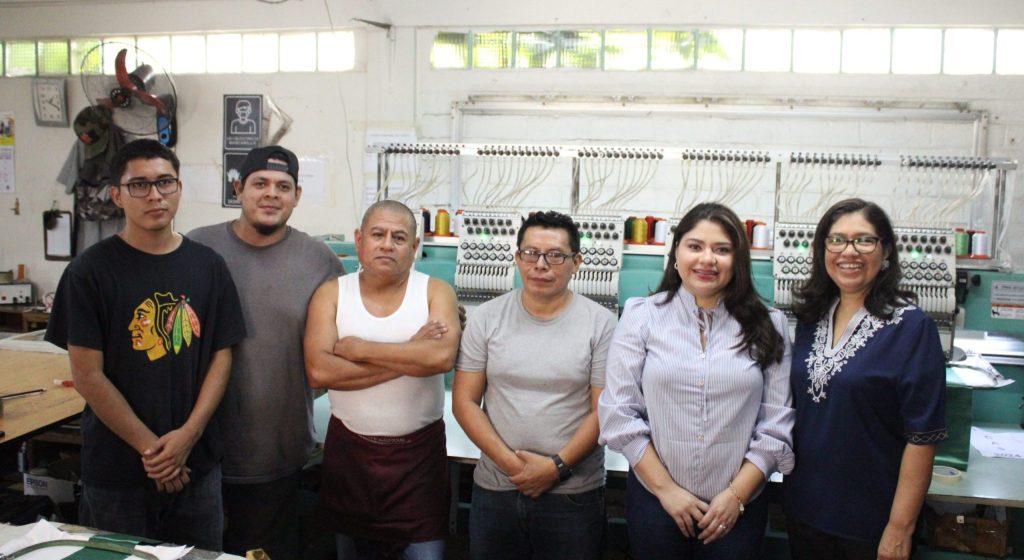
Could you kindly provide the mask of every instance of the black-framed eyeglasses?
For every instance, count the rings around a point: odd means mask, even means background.
[[[181,183],[178,178],[163,178],[151,181],[132,181],[118,186],[127,189],[130,197],[141,198],[147,197],[150,193],[152,188],[156,188],[159,193],[163,195],[169,195],[177,192],[180,187]]]
[[[852,244],[856,252],[862,254],[869,254],[876,250],[880,240],[880,238],[873,236],[860,236],[855,238],[849,239],[839,235],[833,235],[825,238],[825,249],[833,253],[840,253],[844,251],[848,245]]]
[[[567,259],[571,259],[575,257],[577,253],[564,253],[559,251],[541,252],[529,249],[517,251],[518,255],[524,262],[532,264],[538,262],[542,256],[548,265],[562,265]]]

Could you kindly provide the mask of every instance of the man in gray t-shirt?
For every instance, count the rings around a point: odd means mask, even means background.
[[[231,381],[219,409],[224,442],[223,489],[227,526],[224,537],[224,551],[243,556],[248,549],[264,548],[274,560],[300,558],[302,546],[293,508],[302,470],[313,448],[312,391],[307,385],[302,343],[308,302],[318,286],[345,273],[339,260],[325,244],[285,225],[302,194],[298,181],[298,160],[292,152],[277,145],[253,149],[245,159],[235,190],[243,210],[237,220],[196,229],[187,236],[214,249],[224,258],[237,286],[242,305],[248,337],[235,347]]]
[[[519,230],[515,259],[524,287],[479,306],[471,315],[462,338],[453,391],[453,408],[456,419],[483,454],[475,470],[470,523],[470,548],[473,559],[573,557],[587,559],[601,558],[604,527],[604,449],[597,445],[598,429],[596,403],[604,384],[605,359],[616,319],[612,312],[567,288],[581,262],[578,229],[569,216],[555,212],[541,212],[532,215]]]

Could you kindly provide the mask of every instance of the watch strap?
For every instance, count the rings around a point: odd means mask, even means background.
[[[554,463],[558,471],[558,475],[559,481],[564,481],[571,477],[572,473],[572,469],[568,467],[562,458],[557,454],[550,457]]]

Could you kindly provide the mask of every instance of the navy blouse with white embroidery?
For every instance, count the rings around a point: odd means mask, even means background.
[[[797,323],[792,365],[791,382],[796,419],[793,435],[796,466],[784,481],[784,507],[787,514],[820,531],[844,538],[878,542],[887,523],[898,480],[902,454],[907,444],[931,445],[948,438],[945,426],[945,362],[936,326],[926,314],[915,306],[898,307],[889,321],[873,316],[863,308],[852,318],[837,345],[831,346],[835,302],[826,317],[814,324]]]

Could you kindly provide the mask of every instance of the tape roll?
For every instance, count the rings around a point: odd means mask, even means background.
[[[933,467],[933,478],[938,481],[945,483],[955,483],[960,481],[962,477],[962,473],[958,469],[951,467],[939,465]]]

